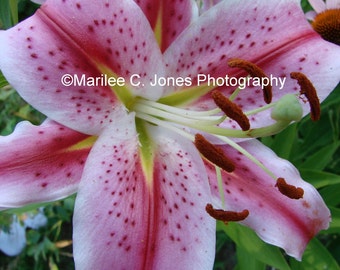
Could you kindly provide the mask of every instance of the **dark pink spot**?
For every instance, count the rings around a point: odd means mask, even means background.
[[[88,25],[88,27],[87,27],[89,32],[94,32],[94,29],[92,25]]]

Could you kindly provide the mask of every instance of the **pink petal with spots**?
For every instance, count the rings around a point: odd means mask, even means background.
[[[133,118],[129,116],[130,127],[123,124],[111,129],[106,130],[99,138],[90,154],[79,189],[75,207],[74,224],[74,255],[77,269],[95,269],[100,265],[101,269],[184,269],[211,269],[213,264],[215,245],[215,221],[205,213],[205,204],[210,201],[209,186],[201,159],[191,144],[176,136],[161,132],[156,128],[150,128],[155,146],[155,153],[153,179],[146,179],[139,156],[138,144],[136,131],[132,126]]]
[[[50,120],[47,120],[39,126],[34,126],[27,122],[22,122],[18,124],[14,132],[10,135],[0,137],[0,147],[1,151],[0,160],[0,207],[19,207],[30,203],[52,201],[60,199],[70,195],[76,192],[90,147],[84,147],[72,148],[77,144],[89,137],[73,131]]]
[[[302,180],[297,170],[291,163],[276,156],[276,154],[256,140],[239,143],[243,147],[273,172],[276,177],[284,177],[287,183],[304,189],[304,195],[302,199],[296,200],[291,199],[280,193],[275,185],[277,181],[270,177],[261,169],[244,156],[227,146],[223,147],[227,156],[232,159],[236,166],[236,170],[232,173],[228,173],[222,172],[223,186],[227,210],[240,211],[244,209],[248,209],[250,214],[242,223],[254,229],[259,236],[265,241],[283,248],[290,256],[300,259],[307,244],[320,230],[328,228],[330,220],[330,213],[318,192],[313,186]],[[214,168],[207,164],[207,168],[210,178],[212,191],[216,198],[216,205],[221,206]]]
[[[161,9],[160,11],[162,20],[161,37],[162,35],[161,44],[161,48],[164,52],[178,36],[189,26],[191,22],[197,19],[198,13],[198,8],[196,3],[192,0],[163,0],[161,5]]]
[[[275,1],[276,2],[228,0],[217,4],[203,14],[181,34],[165,53],[165,59],[168,66],[169,76],[191,77],[193,82],[197,82],[197,76],[203,74],[212,77],[243,77],[248,75],[239,69],[232,69],[227,66],[228,60],[234,58],[246,59],[260,66],[269,76],[273,77],[273,101],[277,100],[287,93],[298,93],[299,89],[296,81],[289,77],[290,72],[297,71],[304,73],[312,82],[318,91],[319,96],[322,101],[334,88],[340,80],[340,47],[322,40],[309,25],[297,1],[293,0]],[[253,86],[244,88],[235,100],[244,110],[250,110],[265,105],[260,87]],[[269,110],[251,117],[252,127],[259,127],[271,122]],[[207,109],[215,106],[209,94],[192,105],[192,109]],[[237,88],[236,87],[220,87],[228,95]],[[309,104],[303,102],[305,113],[309,112]],[[280,84],[278,78],[285,79],[284,84]],[[216,85],[212,80],[210,80],[210,85]],[[170,87],[167,92],[171,93]]]
[[[140,9],[132,0],[120,1],[78,1],[48,0],[33,16],[7,31],[0,32],[0,68],[8,80],[27,101],[50,118],[78,131],[89,134],[98,134],[103,127],[110,121],[109,116],[113,107],[117,106],[118,101],[114,93],[119,88],[106,86],[100,70],[105,67],[118,76],[125,78],[125,85],[133,94],[156,100],[162,95],[162,88],[158,86],[152,87],[148,83],[155,73],[162,75],[163,67],[162,56],[149,23]],[[68,87],[62,85],[61,80],[65,74],[77,75],[80,81],[84,73],[86,78],[92,77],[99,78],[98,83],[89,86],[84,83],[80,86],[72,84]],[[129,82],[132,75],[140,76],[133,83],[139,82],[141,87],[132,87]]]
[[[153,29],[155,26],[157,21],[159,8],[162,1],[156,0],[135,0],[135,1],[140,7],[147,18],[148,19],[151,26]]]
[[[156,30],[158,26],[161,33],[155,33],[161,36],[159,41],[161,49],[163,52],[177,37],[193,20],[197,18],[198,14],[198,9],[197,5],[194,0],[161,0],[163,1],[155,0],[135,0],[137,4],[141,7],[144,13],[148,19],[153,29]]]

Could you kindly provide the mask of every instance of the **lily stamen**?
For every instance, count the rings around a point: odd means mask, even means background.
[[[214,209],[212,205],[211,204],[207,204],[206,207],[206,212],[212,217],[217,220],[222,221],[225,223],[227,223],[233,221],[241,221],[247,218],[249,214],[249,210],[246,209],[241,212],[230,211],[226,211],[221,209]]]
[[[227,116],[237,122],[244,132],[245,131],[250,129],[250,123],[248,118],[243,112],[240,107],[231,101],[219,92],[219,91],[216,90],[212,92],[212,97],[215,103],[226,115]]]
[[[228,61],[228,65],[233,68],[240,68],[248,72],[251,77],[268,78],[268,77],[262,69],[256,65],[251,62],[241,59],[236,58]],[[272,99],[272,87],[270,84],[267,86],[263,86],[262,91],[263,89],[264,100],[267,104],[271,103]]]
[[[232,172],[235,170],[235,166],[233,162],[228,158],[225,155],[222,150],[218,148],[205,139],[202,135],[198,134],[196,134],[194,143],[199,152],[207,159],[219,167],[228,172]]]
[[[141,112],[158,117],[158,118],[168,120],[179,124],[191,126],[201,125],[203,126],[207,125],[208,126],[212,126],[217,125],[224,121],[225,117],[221,116],[205,116],[197,117],[183,114],[181,115],[175,114],[171,111],[166,111],[155,108],[138,103],[133,108],[133,110],[137,112]]]
[[[144,99],[139,99],[138,102],[140,104],[159,109],[165,111],[170,111],[175,114],[183,116],[198,117],[202,117],[215,115],[222,111],[218,108],[212,109],[213,110],[204,111],[200,111],[188,110],[172,106],[167,105],[159,102],[156,102]]]
[[[319,97],[318,99],[317,93],[315,88],[311,82],[303,73],[297,72],[293,72],[289,74],[291,78],[297,80],[297,81],[301,88],[300,93],[300,94],[305,96],[307,99],[310,105],[310,112],[311,118],[314,122],[320,119],[321,111]]]
[[[293,186],[294,185],[287,184],[284,178],[281,177],[277,179],[277,182],[275,186],[279,188],[277,189],[284,195],[291,199],[299,199],[303,198],[304,192],[304,191],[302,188]]]

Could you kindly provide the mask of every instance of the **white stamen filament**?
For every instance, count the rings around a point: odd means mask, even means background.
[[[183,115],[193,117],[200,117],[216,115],[222,111],[218,108],[206,111],[195,111],[183,109],[175,107],[160,103],[143,99],[141,99],[137,101],[139,104],[143,104],[147,106],[153,107],[158,109],[166,111],[170,111],[175,114],[183,116]]]
[[[206,113],[198,111],[191,111],[170,106],[152,101],[138,100],[131,109],[136,112],[136,116],[139,117],[140,113],[152,116],[156,119],[164,120],[205,132],[216,135],[237,138],[247,138],[268,136],[277,133],[283,129],[289,124],[285,121],[278,121],[273,124],[266,127],[252,129],[245,131],[234,129],[217,127],[226,119],[226,116],[216,115],[212,115],[213,111],[219,113],[219,109],[210,110]]]
[[[193,142],[194,140],[194,136],[178,126],[177,124],[196,129],[213,135],[230,146],[241,153],[259,167],[276,181],[277,177],[257,159],[238,144],[228,137],[244,138],[255,137],[260,137],[276,133],[279,130],[281,130],[289,124],[288,122],[280,121],[266,127],[254,129],[247,131],[228,129],[215,126],[220,123],[225,119],[220,116],[214,116],[213,113],[219,113],[220,109],[216,109],[205,112],[190,111],[147,100],[138,100],[133,107],[137,117],[151,123],[171,130]],[[261,109],[270,108],[273,106],[268,105],[261,108]]]
[[[222,204],[222,207],[225,207],[225,198],[223,188],[223,181],[222,177],[221,168],[215,165],[216,176],[218,185],[219,192]]]
[[[173,125],[173,123],[167,121],[161,120],[157,118],[144,113],[139,112],[137,115],[137,117],[144,120],[149,122],[150,123],[158,125],[173,131],[178,134],[188,139],[193,142],[194,142],[194,138],[195,139],[193,135]]]
[[[144,120],[152,124],[166,128],[184,137],[193,142],[195,141],[194,135],[185,130],[185,127],[193,128],[195,130],[204,132],[209,134],[224,142],[241,153],[253,163],[260,168],[275,181],[277,180],[277,176],[254,156],[230,138],[253,138],[271,135],[277,133],[286,127],[291,121],[277,121],[274,123],[265,127],[251,129],[246,131],[219,127],[218,125],[225,121],[227,117],[225,115],[221,115],[221,110],[217,108],[207,111],[193,111],[175,107],[153,101],[141,99],[138,99],[130,109],[136,113],[136,117]],[[221,168],[215,165],[215,168],[217,181],[222,205],[225,206],[223,183]],[[269,109],[275,106],[276,103],[271,103],[260,108],[246,112],[245,115],[252,115]]]
[[[180,124],[187,126],[206,125],[210,126],[211,125],[217,125],[224,121],[225,117],[226,116],[218,116],[220,117],[212,116],[208,117],[206,116],[199,119],[194,117],[190,117],[187,115],[183,115],[181,116],[168,111],[164,111],[156,108],[141,104],[138,103],[133,106],[133,110],[138,114],[140,112],[151,115],[158,117],[156,118],[164,119]]]
[[[230,146],[241,153],[255,164],[259,167],[271,177],[276,181],[278,177],[273,174],[268,168],[251,154],[238,144],[231,140],[231,139],[221,136],[215,136],[217,137],[228,144]]]

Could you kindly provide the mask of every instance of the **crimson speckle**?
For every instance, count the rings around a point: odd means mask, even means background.
[[[89,32],[94,32],[94,29],[92,25],[88,25],[87,29],[88,29]]]

